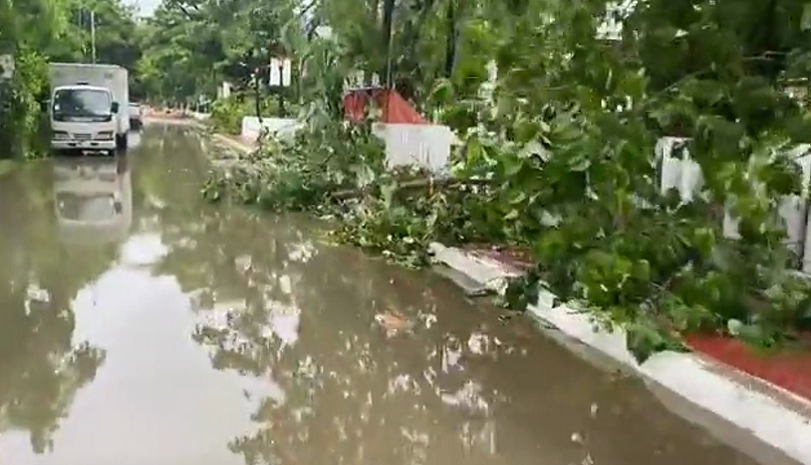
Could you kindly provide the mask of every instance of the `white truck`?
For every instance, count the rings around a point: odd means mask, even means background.
[[[116,65],[67,63],[50,63],[49,67],[50,83],[50,97],[49,113],[52,131],[51,148],[55,151],[102,151],[112,154],[117,150],[125,151],[127,147],[127,136],[130,124],[129,109],[128,71],[124,68]]]

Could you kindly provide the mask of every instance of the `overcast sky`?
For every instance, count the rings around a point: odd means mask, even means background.
[[[150,15],[154,10],[161,0],[131,0],[139,9],[142,15]]]

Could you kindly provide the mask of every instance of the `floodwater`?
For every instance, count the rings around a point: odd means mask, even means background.
[[[500,323],[496,309],[466,300],[454,285],[433,273],[409,271],[364,257],[356,250],[325,245],[321,225],[300,217],[278,217],[248,209],[205,205],[198,194],[206,169],[199,139],[182,127],[148,127],[125,159],[77,158],[36,163],[0,176],[0,433],[0,464],[106,465],[353,464],[668,465],[749,465],[757,462],[667,409],[642,381],[597,368],[534,330],[530,322],[518,318]]]

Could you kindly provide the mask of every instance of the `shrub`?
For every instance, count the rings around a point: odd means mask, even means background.
[[[219,99],[212,104],[210,121],[216,131],[223,133],[237,135],[241,132],[242,121],[245,116],[256,116],[254,97],[245,94],[237,96],[233,96],[226,99]],[[263,117],[278,116],[278,103],[275,97],[268,97],[263,100],[260,108]]]
[[[43,145],[37,143],[37,137],[41,137],[40,124],[41,113],[37,98],[43,88],[47,83],[47,62],[42,56],[35,52],[26,49],[22,49],[17,52],[15,74],[11,80],[6,82],[0,82],[0,144],[3,148],[0,158],[35,158],[43,155],[48,152],[39,149]]]

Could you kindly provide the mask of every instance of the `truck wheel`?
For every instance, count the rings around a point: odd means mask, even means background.
[[[117,135],[116,138],[116,146],[117,150],[121,152],[125,152],[127,150],[128,144],[128,138],[126,134],[122,135]]]

